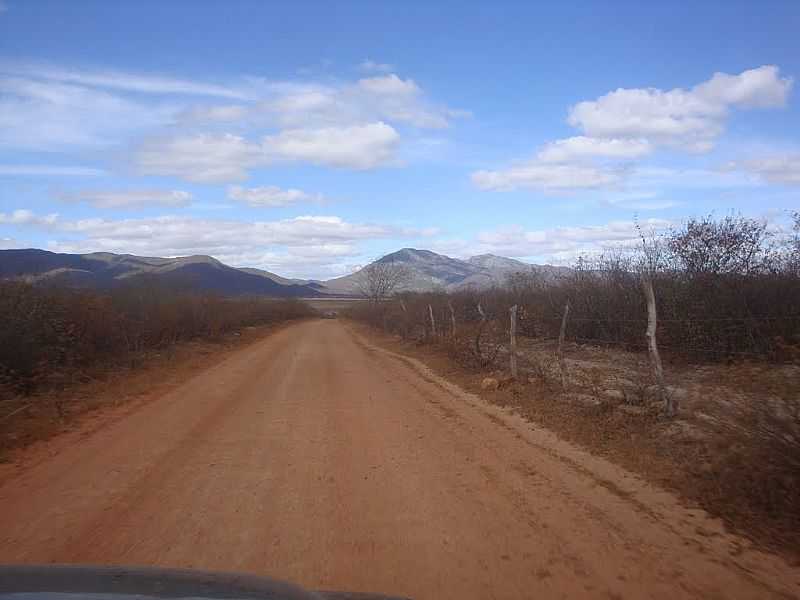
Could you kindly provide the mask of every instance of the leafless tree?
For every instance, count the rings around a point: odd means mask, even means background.
[[[371,264],[363,269],[357,282],[357,288],[360,294],[376,304],[389,298],[405,284],[410,278],[410,270],[401,263],[390,261],[379,261]]]
[[[800,211],[796,211],[792,213],[793,225],[793,230],[788,241],[788,269],[796,275],[800,275]]]
[[[760,271],[764,262],[768,257],[768,243],[770,236],[766,222],[731,215],[717,221],[711,216],[688,220],[682,229],[673,231],[669,239],[669,248],[682,270],[691,276],[728,274],[749,275]]]

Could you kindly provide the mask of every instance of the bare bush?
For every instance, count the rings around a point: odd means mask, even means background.
[[[766,222],[737,216],[728,216],[718,221],[708,216],[701,218],[688,220],[681,229],[673,230],[669,237],[668,246],[680,270],[691,277],[728,274],[748,275],[764,270],[769,259],[770,249],[767,243],[771,237]]]
[[[82,378],[84,371],[102,364],[133,360],[144,350],[167,348],[177,342],[198,338],[212,339],[245,326],[270,323],[310,315],[311,309],[301,301],[258,298],[227,298],[178,292],[146,283],[118,288],[108,292],[34,287],[23,283],[3,282],[0,286],[0,393],[28,395],[42,388],[63,387]]]
[[[762,368],[750,367],[740,384],[743,389],[752,388],[752,381],[759,381],[763,387],[747,390],[758,395],[758,401],[735,400],[709,407],[717,435],[710,459],[713,478],[706,481],[705,494],[735,493],[735,497],[725,499],[729,503],[741,505],[741,510],[756,511],[778,521],[787,522],[787,530],[800,531],[800,513],[797,508],[800,495],[800,373],[797,368],[766,371]]]
[[[664,359],[700,362],[754,358],[776,361],[800,360],[800,269],[792,265],[800,265],[800,215],[795,215],[794,236],[786,239],[782,251],[776,251],[776,241],[762,222],[733,216],[716,221],[710,217],[691,220],[662,237],[646,236],[639,250],[613,252],[590,258],[580,258],[566,277],[547,279],[531,271],[512,274],[502,287],[478,291],[403,293],[393,302],[381,302],[379,308],[361,310],[360,318],[418,340],[434,340],[430,312],[437,323],[458,322],[458,336],[471,336],[476,364],[484,363],[484,328],[506,329],[509,306],[519,305],[519,336],[538,339],[555,339],[559,336],[564,307],[568,301],[571,307],[565,339],[581,343],[608,345],[631,351],[646,350],[647,309],[640,278],[644,272],[652,282],[658,309],[657,345]],[[379,284],[373,297],[388,298]],[[479,302],[487,316],[484,322],[476,309]]]
[[[358,289],[362,296],[374,303],[378,303],[391,297],[410,278],[410,271],[401,263],[390,261],[378,261],[369,265],[362,270],[357,285]]]

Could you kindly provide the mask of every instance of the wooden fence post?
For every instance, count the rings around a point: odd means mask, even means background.
[[[514,305],[510,309],[510,366],[512,378],[517,379],[518,375],[517,356],[517,343],[516,339],[517,319],[518,306]]]
[[[657,324],[657,310],[655,296],[651,278],[645,274],[642,278],[642,284],[647,305],[648,319],[646,334],[649,355],[652,369],[658,391],[659,398],[663,403],[665,414],[670,417],[675,416],[678,408],[678,401],[668,393],[664,381],[663,368],[658,349],[656,336]]]
[[[404,300],[400,297],[400,305],[403,312],[403,338],[404,340],[408,338],[408,318],[407,309]]]
[[[428,305],[431,324],[432,335],[435,340],[436,337],[436,326],[435,322],[434,315],[431,304]]]
[[[565,360],[563,354],[563,347],[570,308],[569,299],[565,305],[564,312],[562,318],[558,341],[557,352],[557,357],[559,366],[562,390],[566,390],[566,383],[567,377]]]
[[[480,362],[482,359],[482,354],[480,344],[481,336],[484,328],[486,324],[486,315],[479,301],[477,304],[477,310],[481,318],[481,320],[475,336],[475,353],[476,357]]]

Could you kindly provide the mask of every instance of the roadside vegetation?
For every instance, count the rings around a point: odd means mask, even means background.
[[[643,231],[639,246],[577,260],[568,276],[552,277],[534,271],[512,274],[504,284],[491,289],[420,293],[399,292],[402,283],[360,305],[350,310],[350,317],[397,336],[406,349],[446,365],[491,400],[508,406],[670,487],[759,540],[800,551],[800,214],[793,214],[794,230],[781,232],[769,229],[765,223],[737,216],[695,218],[659,237]],[[646,333],[651,316],[653,320],[655,358]],[[655,312],[648,311],[646,287],[654,290]],[[402,268],[399,275],[372,274],[374,278],[402,282]],[[365,276],[365,289],[385,290]]]
[[[312,309],[301,301],[293,299],[231,298],[186,292],[162,286],[154,282],[143,282],[106,291],[82,290],[30,285],[24,282],[0,282],[0,449],[19,445],[27,439],[22,430],[43,421],[61,423],[83,410],[84,403],[73,401],[71,390],[123,369],[134,369],[153,357],[168,362],[174,349],[183,343],[193,341],[222,342],[239,335],[243,328],[275,324],[312,315]]]

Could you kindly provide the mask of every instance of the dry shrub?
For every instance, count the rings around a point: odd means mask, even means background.
[[[459,328],[457,335],[446,338],[448,352],[450,357],[462,367],[478,370],[484,370],[495,366],[502,343],[499,337],[496,325],[492,323],[466,324]]]
[[[535,381],[546,389],[555,389],[560,383],[560,373],[557,358],[552,354],[540,352],[537,352],[526,355],[522,364],[522,369],[528,373]]]
[[[230,298],[181,292],[145,283],[101,292],[95,291],[36,287],[16,282],[0,282],[0,396],[28,395],[41,390],[62,388],[85,378],[84,371],[106,364],[132,362],[143,351],[168,348],[176,342],[199,338],[212,339],[245,326],[271,323],[311,315],[311,309],[301,301],[258,298]]]
[[[704,493],[716,500],[718,504],[735,513],[758,514],[773,522],[781,524],[787,535],[800,536],[800,369],[792,367],[768,370],[761,367],[742,368],[740,387],[748,391],[749,400],[736,399],[711,406],[711,416],[716,435],[703,487]],[[760,382],[763,387],[757,390],[748,389],[754,385],[747,380]]]
[[[640,251],[623,251],[578,260],[569,272],[529,271],[511,274],[502,284],[490,289],[447,292],[406,293],[363,307],[355,317],[396,333],[417,331],[421,340],[436,341],[451,334],[451,305],[457,330],[481,322],[478,306],[484,311],[487,321],[500,330],[508,330],[508,307],[518,305],[518,335],[538,339],[557,339],[566,302],[571,306],[566,334],[567,340],[605,344],[632,351],[644,351],[647,312],[639,274],[646,261],[654,284],[659,314],[658,337],[662,355],[668,359],[695,363],[740,360],[743,355],[778,362],[800,362],[800,241],[800,219],[798,215],[794,238],[780,240],[760,221],[734,216],[717,219],[710,217],[691,219],[681,227],[646,243]],[[429,318],[432,310],[437,325],[435,337]]]

